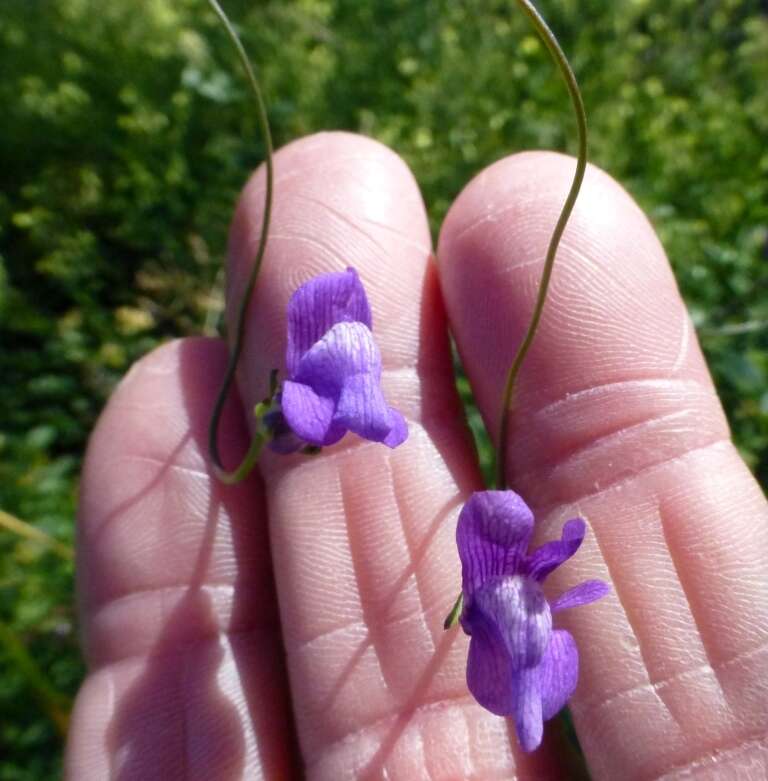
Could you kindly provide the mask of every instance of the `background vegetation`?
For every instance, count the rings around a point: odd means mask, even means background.
[[[4,0],[0,16],[0,402],[0,507],[71,545],[79,466],[88,433],[109,391],[135,358],[170,336],[215,331],[221,304],[219,269],[232,204],[248,172],[261,161],[262,145],[236,60],[215,18],[199,0]],[[768,10],[760,0],[541,0],[541,6],[570,56],[583,87],[592,131],[591,158],[623,182],[650,214],[674,264],[742,452],[764,485],[768,478],[768,93]],[[511,151],[538,147],[571,149],[573,123],[563,89],[541,47],[512,2],[439,0],[224,0],[263,76],[277,143],[324,128],[348,128],[367,133],[394,147],[411,164],[422,186],[435,229],[459,188],[481,167]],[[77,651],[71,562],[42,544],[0,528],[0,781],[51,779],[59,774],[61,737],[68,704],[84,671]],[[470,405],[469,418],[479,432],[479,418]],[[491,452],[481,439],[481,455],[487,464]]]

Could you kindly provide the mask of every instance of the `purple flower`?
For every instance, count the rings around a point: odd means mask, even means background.
[[[565,704],[575,689],[578,676],[578,652],[573,638],[566,630],[552,629],[552,614],[560,610],[593,602],[608,593],[610,586],[599,580],[585,581],[549,604],[540,586],[548,575],[577,551],[585,535],[586,525],[582,519],[568,520],[563,528],[561,540],[546,543],[528,556],[527,551],[534,523],[533,514],[519,495],[510,490],[475,492],[463,507],[457,526],[457,543],[462,565],[462,588],[464,604],[460,620],[464,631],[471,636],[467,672],[468,687],[479,703],[493,713],[514,718],[519,740],[524,750],[533,751],[542,741],[543,721],[552,718]]]
[[[286,364],[287,376],[276,399],[280,406],[280,413],[265,421],[273,430],[272,448],[280,452],[289,452],[307,444],[318,447],[330,445],[341,439],[348,430],[366,439],[394,447],[404,442],[408,434],[407,425],[401,413],[387,405],[381,390],[381,357],[372,335],[371,310],[363,287],[355,270],[349,267],[345,272],[322,274],[298,288],[289,300]]]

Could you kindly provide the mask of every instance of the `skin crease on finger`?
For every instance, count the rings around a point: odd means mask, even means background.
[[[644,215],[619,185],[591,166],[571,222],[565,230],[540,331],[518,383],[509,449],[510,483],[531,503],[539,521],[539,540],[552,537],[567,517],[584,516],[592,530],[579,554],[552,577],[556,593],[590,576],[613,581],[614,594],[598,604],[563,615],[561,626],[573,632],[581,652],[581,682],[571,703],[576,726],[594,778],[673,778],[764,779],[768,774],[768,516],[764,497],[734,448],[692,328],[661,247]],[[551,227],[562,203],[576,162],[552,153],[525,153],[505,159],[482,172],[458,197],[444,223],[438,248],[441,282],[451,327],[487,424],[494,432],[505,370],[529,317]]]

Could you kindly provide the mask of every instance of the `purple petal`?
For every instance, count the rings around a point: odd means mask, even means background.
[[[401,415],[386,404],[380,385],[381,369],[381,357],[370,330],[365,324],[354,322],[344,322],[335,325],[302,356],[292,384],[300,384],[311,390],[302,392],[301,405],[295,402],[296,390],[289,401],[295,404],[290,414],[286,411],[286,418],[297,435],[310,430],[315,438],[306,440],[315,443],[330,444],[327,434],[318,440],[320,432],[334,430],[333,441],[341,437],[336,432],[350,430],[369,440],[386,443],[392,448],[407,438],[407,428]]]
[[[506,644],[494,623],[479,612],[473,618],[467,669],[467,686],[480,705],[496,715],[514,717],[520,743],[526,751],[532,751],[540,744],[543,730],[538,666],[513,670]]]
[[[383,443],[392,448],[396,447],[407,439],[408,429],[404,418],[399,412],[386,404],[381,390],[379,381],[370,374],[355,374],[344,383],[333,421],[369,440]]]
[[[514,713],[513,682],[513,674],[506,646],[495,625],[481,614],[477,614],[472,622],[471,638],[467,666],[467,684],[470,691],[479,704],[496,715],[509,716]]]
[[[346,383],[356,375],[368,374],[378,383],[381,375],[381,357],[369,328],[361,323],[346,322],[335,325],[304,354],[292,379],[310,386],[320,395],[334,398],[334,404],[338,399]]]
[[[378,379],[370,374],[355,374],[347,379],[342,388],[333,421],[367,439],[379,442],[384,440],[392,430],[393,424],[389,409],[384,399]]]
[[[521,576],[506,576],[492,579],[474,592],[462,623],[471,631],[478,613],[482,614],[483,621],[494,625],[508,652],[510,664],[513,670],[534,666],[540,662],[549,642],[552,625],[551,611],[538,583]]]
[[[390,432],[382,442],[390,448],[394,448],[403,443],[408,438],[408,426],[402,414],[390,406],[389,410],[392,426]]]
[[[457,526],[457,545],[462,564],[463,591],[466,597],[471,597],[474,591],[490,578],[516,573],[527,549],[533,525],[533,515],[521,497],[509,490],[503,491],[486,491],[473,493],[462,509]]]
[[[513,690],[514,698],[514,719],[519,742],[524,751],[530,752],[536,749],[541,744],[543,733],[543,707],[540,684],[540,672],[538,667],[523,669],[514,674]]]
[[[533,578],[541,582],[555,569],[568,559],[573,556],[580,546],[586,532],[586,524],[582,519],[578,518],[565,522],[560,540],[546,543],[533,553],[527,560],[525,566],[527,573]]]
[[[553,612],[591,603],[600,599],[609,593],[610,587],[608,584],[600,580],[590,580],[582,583],[565,592],[552,603],[551,608]]]
[[[550,719],[561,710],[575,690],[578,678],[578,651],[573,637],[566,630],[556,630],[552,632],[549,644],[539,667],[542,714],[544,719]]]
[[[302,356],[336,324],[342,322],[360,322],[370,329],[372,324],[370,307],[363,287],[355,269],[349,268],[343,272],[323,274],[312,279],[297,289],[289,301],[287,315],[288,322],[286,362],[288,376],[293,379]]]
[[[312,388],[301,383],[285,381],[283,385],[281,404],[284,417],[293,432],[301,439],[308,443],[319,446],[324,446],[332,444],[339,440],[345,432],[344,428],[333,423],[333,416],[335,408],[335,399],[318,395]]]

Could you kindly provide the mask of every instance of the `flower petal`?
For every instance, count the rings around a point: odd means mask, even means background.
[[[388,436],[393,427],[392,416],[383,396],[378,379],[369,374],[355,374],[346,380],[341,391],[333,420],[337,423],[365,438],[374,441],[381,442]]]
[[[467,684],[470,691],[480,705],[496,715],[509,716],[514,713],[513,682],[512,668],[506,646],[495,625],[480,614],[472,622],[471,638],[467,666]]]
[[[565,592],[551,604],[551,611],[553,612],[591,603],[600,599],[609,593],[611,587],[603,581],[599,580],[590,580],[582,583]]]
[[[471,619],[472,629],[467,668],[467,686],[480,705],[496,715],[514,717],[519,740],[525,751],[532,751],[540,744],[543,732],[542,713],[538,666],[513,670],[507,647],[495,624],[479,611]]]
[[[368,374],[378,383],[381,375],[381,357],[370,330],[365,324],[354,322],[344,322],[335,325],[304,354],[292,379],[310,386],[320,395],[330,397],[337,401],[345,384],[355,375]]]
[[[341,437],[336,432],[350,430],[371,441],[384,442],[393,448],[407,437],[407,427],[401,415],[386,404],[380,385],[381,371],[381,357],[370,329],[360,322],[343,322],[335,325],[302,356],[292,381],[311,389],[319,401],[303,391],[302,407],[295,406],[293,418],[286,411],[286,418],[293,428],[293,421],[302,429],[294,428],[295,433],[303,437],[309,425],[314,436],[318,437],[320,430],[334,429],[334,441]],[[331,444],[325,435],[322,444]],[[313,444],[318,439],[308,439]],[[296,403],[293,396],[290,401]]]
[[[528,558],[525,564],[525,568],[529,576],[541,582],[555,569],[576,553],[582,542],[586,532],[586,524],[582,519],[578,518],[565,522],[560,540],[545,543]]]
[[[514,674],[513,690],[514,700],[514,715],[516,730],[521,747],[527,752],[533,751],[541,744],[543,733],[543,706],[541,694],[540,673],[539,667],[524,668]]]
[[[336,324],[342,322],[360,322],[370,329],[372,324],[370,307],[363,287],[355,269],[349,268],[343,272],[323,274],[312,279],[297,289],[289,301],[287,313],[287,343],[286,364],[289,377],[293,378],[302,356]]]
[[[539,668],[540,680],[540,689],[542,704],[542,714],[544,719],[550,719],[562,709],[575,690],[578,679],[578,669],[579,663],[577,646],[572,636],[566,630],[554,630],[551,635],[550,641]]]
[[[392,427],[389,434],[382,442],[391,448],[394,448],[403,443],[408,437],[408,427],[405,419],[401,413],[390,406],[389,411],[391,417]]]
[[[551,611],[541,588],[533,581],[519,575],[491,579],[474,592],[462,624],[471,631],[478,612],[482,614],[484,622],[493,624],[506,645],[513,671],[537,665],[540,661],[548,645],[552,626]]]
[[[527,549],[533,525],[533,515],[521,497],[509,490],[503,491],[486,491],[473,493],[462,509],[457,526],[457,545],[462,564],[463,593],[468,597],[489,578],[516,573]]]
[[[344,435],[345,429],[332,421],[335,408],[335,399],[319,395],[310,387],[301,383],[288,380],[283,383],[281,403],[283,414],[288,425],[298,437],[308,443],[319,446],[325,446],[335,443]]]

